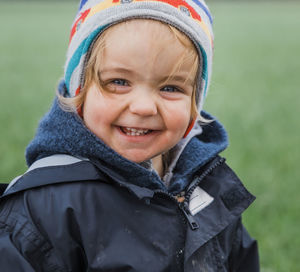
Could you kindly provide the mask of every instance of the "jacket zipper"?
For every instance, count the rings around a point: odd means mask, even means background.
[[[186,228],[186,223],[189,222],[188,215],[183,208],[181,204],[183,204],[177,201],[176,197],[169,193],[165,191],[161,190],[157,190],[156,192],[155,190],[155,194],[163,198],[171,200],[173,202],[174,202],[181,212],[179,213],[183,223],[184,229]],[[183,268],[184,259],[183,257],[184,247],[184,241],[180,241],[181,245],[177,253],[176,258],[179,265],[180,263]]]
[[[225,160],[225,159],[218,156],[200,176],[195,178],[195,180],[191,183],[186,192],[188,192],[187,193],[183,202],[178,202],[178,200],[173,195],[166,191],[162,190],[158,190],[153,193],[158,194],[159,194],[166,197],[177,204],[183,215],[184,220],[184,223],[188,222],[189,225],[192,230],[195,230],[199,228],[199,224],[195,221],[194,216],[190,213],[189,206],[189,201],[192,194],[195,189],[204,178],[210,173],[218,166],[222,164]],[[119,186],[126,187],[128,187],[127,186],[118,182]],[[101,170],[98,166],[96,162],[96,167],[100,169]]]
[[[195,179],[190,185],[187,190],[187,192],[184,201],[181,203],[179,203],[179,206],[184,215],[188,222],[191,229],[196,230],[200,227],[194,218],[194,217],[191,213],[189,207],[190,198],[192,194],[196,188],[204,178],[212,172],[215,168],[224,163],[225,159],[220,157],[217,157],[205,171],[199,176],[195,178]]]
[[[205,177],[209,174],[218,166],[224,162],[226,160],[223,158],[219,158],[218,156],[218,159],[213,162],[204,172],[191,183],[187,190],[187,192],[183,203],[180,203],[182,207],[183,212],[186,217],[191,229],[196,231],[199,227],[198,223],[195,221],[194,217],[190,212],[189,206],[190,198],[192,194],[196,188]]]
[[[164,197],[170,200],[176,204],[183,213],[184,215],[184,212],[181,204],[183,203],[179,203],[175,197],[173,195],[166,191],[162,190],[156,190],[155,193],[157,195],[161,195],[159,196]],[[185,224],[186,222],[186,218],[187,220],[186,216],[183,216],[184,222]]]
[[[189,208],[189,204],[190,198],[193,192],[203,179],[212,172],[215,168],[223,163],[224,163],[225,159],[220,157],[217,157],[205,171],[192,182],[188,188],[185,198],[183,202],[178,202],[176,198],[171,194],[165,191],[161,190],[155,191],[156,194],[159,194],[165,196],[177,204],[182,213],[183,214],[186,221],[189,225],[192,230],[195,230],[199,228],[199,226],[194,217],[190,212]]]
[[[224,163],[225,162],[225,158],[217,157],[212,163],[201,175],[196,177],[194,180],[189,186],[187,190],[187,193],[185,198],[184,203],[188,204],[191,196],[193,192],[203,179],[208,175],[218,166]]]
[[[191,214],[189,210],[188,205],[185,203],[179,203],[179,206],[185,217],[191,229],[194,230],[198,229],[199,227],[198,223],[196,222],[194,218]]]
[[[155,191],[155,194],[159,195],[168,199],[174,202],[177,206],[181,212],[184,224],[188,223],[192,230],[195,230],[199,228],[199,226],[197,222],[196,222],[194,218],[190,213],[188,208],[188,204],[183,202],[181,203],[171,194],[167,192],[162,190],[157,190],[159,191]]]

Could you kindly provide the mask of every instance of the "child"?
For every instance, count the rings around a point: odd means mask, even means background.
[[[212,271],[259,271],[256,242],[249,237],[241,222],[241,213],[255,200],[219,155],[227,147],[227,138],[223,127],[209,115],[201,111],[211,75],[213,40],[211,15],[204,2],[199,0],[81,0],[80,8],[72,28],[65,69],[65,75],[58,88],[58,96],[49,112],[41,121],[35,137],[26,150],[26,159],[30,167],[25,174],[11,182],[1,199],[0,214],[0,264],[3,271]]]

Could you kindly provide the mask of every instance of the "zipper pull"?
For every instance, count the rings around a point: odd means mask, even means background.
[[[190,213],[188,209],[189,208],[185,206],[187,205],[180,205],[180,207],[186,218],[192,230],[195,230],[199,228],[199,226],[197,222],[196,222],[194,218]]]

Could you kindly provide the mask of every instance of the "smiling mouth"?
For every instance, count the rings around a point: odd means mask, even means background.
[[[126,127],[120,127],[120,130],[125,134],[129,136],[141,136],[146,135],[152,132],[153,130],[146,129],[142,129]]]

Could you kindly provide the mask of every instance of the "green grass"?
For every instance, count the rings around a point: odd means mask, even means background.
[[[47,3],[29,2],[25,3],[19,2],[0,3],[0,80],[1,84],[0,97],[0,108],[1,112],[0,119],[1,128],[0,153],[0,181],[6,181],[25,170],[24,151],[26,146],[33,136],[39,120],[49,107],[55,92],[55,88],[59,79],[63,74],[63,68],[71,23],[76,12],[77,4],[65,3]]]
[[[300,3],[294,2],[239,3],[235,2],[224,3],[220,1],[212,4],[211,9],[215,16],[215,51],[214,72],[210,91],[204,108],[219,118],[227,129],[230,137],[230,147],[225,153],[229,163],[237,172],[251,192],[258,196],[255,204],[245,213],[244,220],[250,233],[258,239],[260,248],[262,272],[289,271],[294,272],[300,271],[300,262],[297,251],[300,247],[300,227],[298,188],[299,175],[298,166],[300,159],[299,145],[300,127],[298,117],[300,113],[299,105],[300,37],[299,33],[300,21]],[[33,136],[39,119],[50,106],[58,79],[62,76],[70,26],[77,7],[75,3],[0,2],[0,112],[1,133],[0,138],[0,181],[8,181],[25,170],[24,149]]]
[[[244,218],[249,230],[259,241],[261,257],[262,270],[267,272],[276,271],[300,271],[300,262],[297,251],[300,247],[299,214],[300,201],[298,195],[299,168],[300,154],[299,150],[300,128],[299,120],[300,82],[300,57],[299,53],[300,43],[299,27],[300,23],[300,3],[290,2],[284,4],[271,2],[251,4],[247,3],[234,4],[218,3],[213,5],[212,9],[215,15],[215,58],[214,73],[210,93],[207,100],[206,109],[218,116],[228,130],[231,145],[226,154],[229,162],[242,178],[247,186],[257,197],[255,204],[251,207]]]

